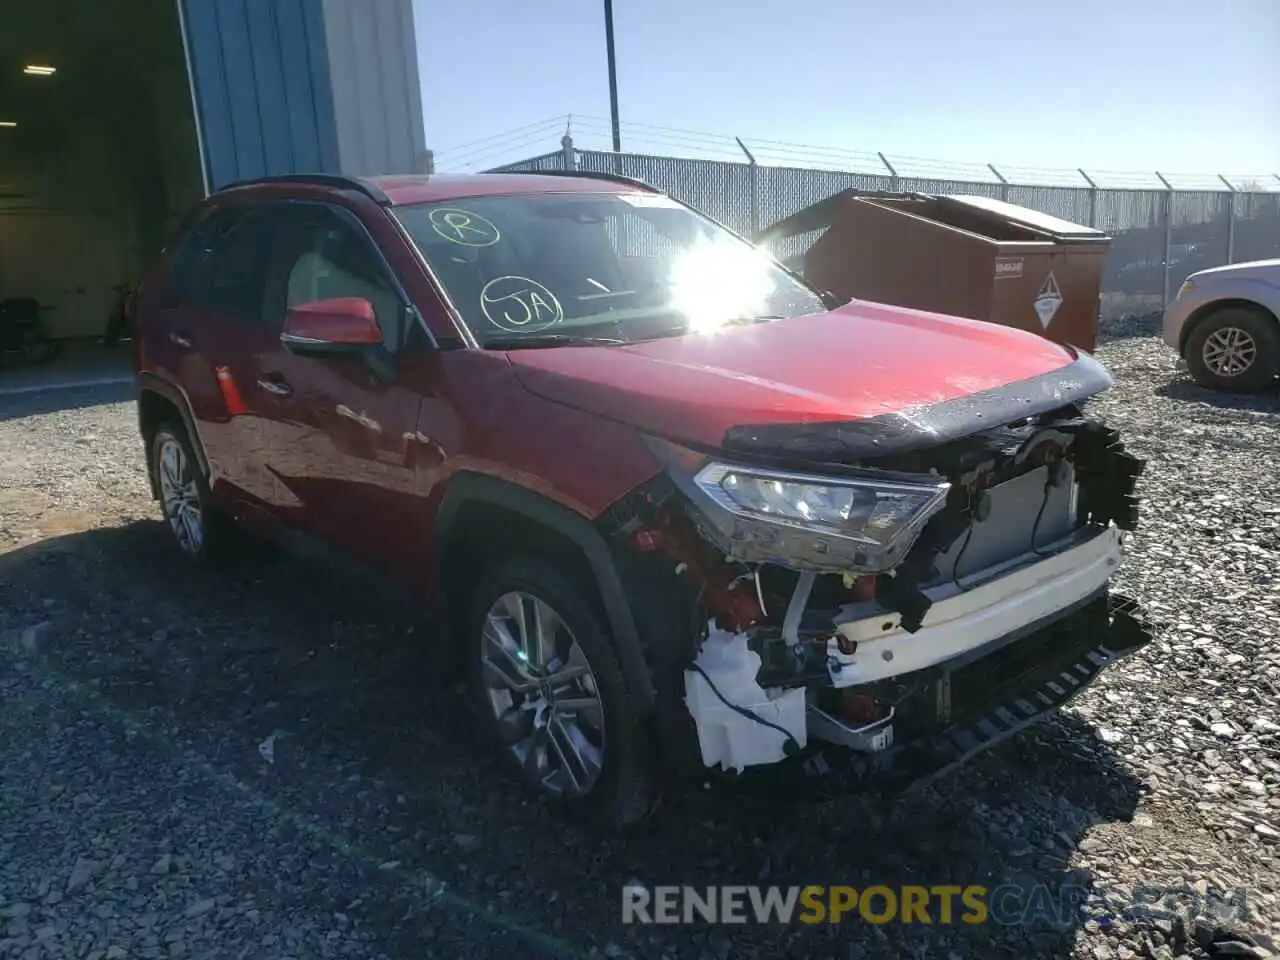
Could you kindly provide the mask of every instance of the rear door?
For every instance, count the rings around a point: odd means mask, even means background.
[[[174,326],[180,345],[193,359],[185,379],[213,474],[231,488],[232,495],[258,506],[279,507],[279,491],[276,480],[266,469],[262,404],[255,403],[254,358],[272,347],[273,337],[265,314],[265,279],[276,230],[275,203],[255,202],[225,210],[207,228],[184,314],[189,323]]]

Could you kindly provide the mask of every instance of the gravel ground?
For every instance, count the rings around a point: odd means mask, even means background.
[[[1149,464],[1142,482],[1145,516],[1120,579],[1164,627],[1160,640],[1110,672],[1073,707],[921,794],[887,809],[860,800],[797,804],[747,791],[706,790],[673,800],[636,837],[604,837],[566,822],[513,787],[476,746],[455,695],[435,688],[421,650],[422,626],[341,589],[333,577],[264,550],[229,573],[206,574],[176,562],[147,494],[133,406],[119,388],[0,399],[0,958],[376,958],[558,956],[726,958],[1271,956],[1280,932],[1280,629],[1280,502],[1272,466],[1280,435],[1280,399],[1210,396],[1177,375],[1148,323],[1116,324],[1100,352],[1119,382],[1100,406]],[[1095,896],[1076,918],[1020,925],[622,926],[618,891],[631,880],[649,883],[1080,884]],[[1118,906],[1177,888],[1181,911],[1123,915]],[[1218,905],[1193,918],[1185,904],[1200,898]],[[1220,902],[1243,888],[1243,905]]]

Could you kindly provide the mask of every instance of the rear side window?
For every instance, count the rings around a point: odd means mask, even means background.
[[[175,304],[193,304],[198,300],[203,267],[213,245],[219,236],[231,229],[243,213],[241,209],[226,209],[214,213],[201,219],[178,241],[170,263],[166,290],[167,298]]]
[[[211,313],[256,322],[263,322],[267,270],[274,243],[273,206],[249,209],[223,229],[216,230],[208,243],[199,271],[199,305]]]

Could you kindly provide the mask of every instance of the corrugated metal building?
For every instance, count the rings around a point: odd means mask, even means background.
[[[55,337],[100,335],[110,308],[113,284],[131,281],[160,247],[178,216],[203,194],[235,180],[286,172],[408,173],[425,170],[426,156],[411,0],[0,0],[0,231],[0,296],[35,296],[50,307],[47,320]]]

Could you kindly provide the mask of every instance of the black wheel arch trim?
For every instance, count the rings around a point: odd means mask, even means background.
[[[581,549],[593,572],[628,690],[638,708],[648,711],[654,703],[654,692],[648,666],[644,658],[635,619],[615,561],[605,538],[592,522],[578,513],[532,491],[484,474],[465,472],[456,475],[448,481],[436,517],[432,586],[444,636],[451,636],[453,624],[442,580],[446,561],[445,551],[461,506],[476,502],[488,503],[520,514],[563,535]]]
[[[139,431],[145,435],[143,416],[142,396],[146,393],[154,393],[169,402],[178,410],[201,472],[205,479],[209,478],[209,466],[202,439],[198,430],[188,397],[181,387],[154,374],[145,372],[137,375],[136,382],[136,394],[138,402]],[[151,454],[149,448],[146,454],[149,461]]]
[[[1107,369],[1089,353],[1075,351],[1075,359],[1050,372],[926,406],[856,420],[733,426],[726,431],[722,444],[726,451],[757,455],[791,455],[810,460],[867,460],[915,451],[957,440],[980,431],[1077,404],[1110,388],[1114,383]]]

